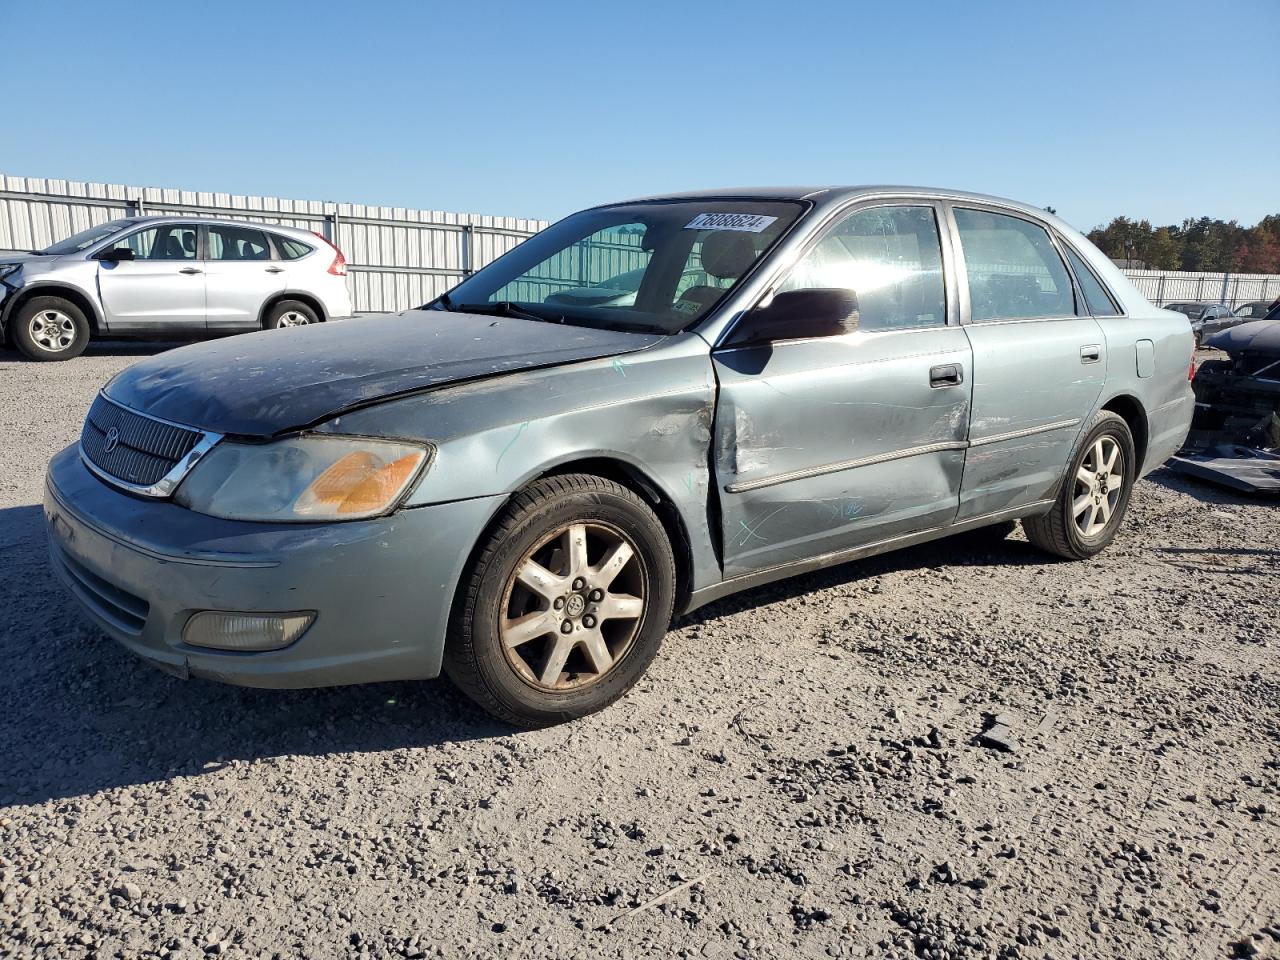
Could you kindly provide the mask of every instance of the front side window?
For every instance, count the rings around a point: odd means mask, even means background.
[[[1091,269],[1070,245],[1063,243],[1066,254],[1081,289],[1090,314],[1094,316],[1116,316],[1120,313],[1104,286]]]
[[[271,260],[271,253],[265,233],[260,230],[221,225],[211,225],[208,229],[208,260]]]
[[[135,232],[113,243],[111,249],[127,248],[132,250],[136,260],[195,260],[197,251],[197,229],[195,225],[173,224],[165,224]]]
[[[946,303],[939,232],[934,209],[927,206],[884,206],[855,211],[831,228],[797,263],[778,291],[821,288],[853,289],[857,297],[860,330],[891,330],[946,325]]]
[[[1067,270],[1044,228],[1018,217],[957,207],[954,213],[967,267],[972,321],[1069,317],[1075,314],[1074,294]]]
[[[709,199],[640,203],[583,211],[551,226],[464,281],[432,305],[437,308],[488,313],[509,313],[556,322],[667,334],[678,332],[703,318],[763,256],[804,211],[803,204],[785,201],[746,201]]]

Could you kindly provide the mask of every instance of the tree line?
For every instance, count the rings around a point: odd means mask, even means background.
[[[1153,227],[1148,220],[1134,220],[1121,216],[1089,232],[1087,237],[1108,256],[1118,260],[1140,261],[1150,269],[1265,274],[1280,274],[1280,214],[1271,214],[1252,227],[1243,227],[1239,223],[1206,217],[1185,220],[1179,225]]]

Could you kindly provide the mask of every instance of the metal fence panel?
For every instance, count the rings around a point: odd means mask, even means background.
[[[1233,308],[1252,301],[1265,301],[1269,303],[1280,297],[1280,276],[1272,275],[1205,273],[1147,270],[1123,270],[1125,274],[1140,292],[1155,304],[1161,305],[1173,302],[1222,302]]]

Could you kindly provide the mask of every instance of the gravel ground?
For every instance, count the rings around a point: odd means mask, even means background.
[[[554,729],[518,733],[488,720],[441,681],[300,692],[251,691],[166,677],[133,659],[82,621],[48,571],[38,505],[45,461],[72,440],[98,385],[146,349],[98,347],[70,364],[31,364],[0,354],[0,653],[0,957],[436,957],[1236,957],[1280,955],[1280,674],[1277,651],[1280,508],[1181,481],[1163,470],[1139,485],[1119,540],[1087,565],[1048,561],[1015,533],[1003,541],[969,535],[753,591],[706,608],[677,625],[645,682],[604,714]],[[998,716],[996,739],[983,746],[978,734]]]

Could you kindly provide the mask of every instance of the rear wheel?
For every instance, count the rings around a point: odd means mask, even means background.
[[[72,303],[59,297],[32,297],[17,310],[10,322],[12,341],[25,356],[35,361],[54,361],[69,360],[83,353],[90,339],[90,326],[82,311]]]
[[[1028,540],[1041,549],[1069,559],[1087,559],[1099,553],[1111,543],[1125,514],[1137,472],[1135,450],[1131,432],[1124,418],[1109,411],[1102,411],[1095,418],[1062,483],[1057,499],[1048,513],[1021,521]]]
[[[306,304],[295,300],[284,300],[272,306],[268,312],[264,321],[264,328],[271,329],[308,325],[320,322],[319,318],[314,310]]]
[[[639,679],[656,654],[671,621],[675,590],[674,558],[665,531],[649,506],[630,490],[600,477],[568,474],[539,481],[513,498],[481,549],[463,589],[445,653],[445,671],[461,690],[496,717],[527,727],[573,719],[600,710],[627,691]]]

